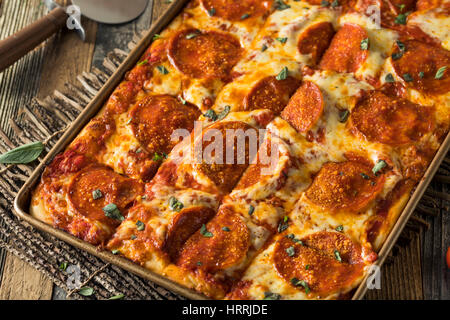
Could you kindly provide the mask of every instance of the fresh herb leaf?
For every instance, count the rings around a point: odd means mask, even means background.
[[[342,259],[338,250],[334,250],[334,255],[336,260],[340,262],[342,262]]]
[[[244,20],[250,17],[251,16],[247,13],[243,14],[240,18],[242,20]]]
[[[269,47],[265,44],[263,44],[261,48],[261,52],[263,52],[267,50],[268,48]]]
[[[418,74],[420,78],[424,78],[424,72],[422,71],[421,70]]]
[[[331,7],[334,8],[338,7],[340,5],[338,0],[334,0],[331,4]]]
[[[361,177],[366,180],[369,180],[370,178],[367,174],[363,173],[360,173]]]
[[[204,115],[206,117],[212,120],[212,121],[216,121],[218,117],[216,113],[213,109],[209,109],[209,111],[208,109]]]
[[[113,250],[110,252],[114,255],[116,255],[120,254],[120,251],[116,249],[114,250]]]
[[[285,250],[289,257],[291,257],[295,255],[295,249],[292,245],[291,247],[289,247]]]
[[[276,40],[283,44],[285,44],[286,43],[288,38],[286,37],[280,38],[282,37],[277,37]]]
[[[59,267],[60,270],[62,271],[66,271],[67,267],[68,267],[68,263],[66,262],[62,262]]]
[[[338,232],[343,232],[344,229],[343,225],[340,225],[338,226],[334,229]]]
[[[217,120],[221,120],[225,118],[229,113],[231,109],[232,108],[228,105],[226,105],[222,111],[217,115]]]
[[[153,37],[153,41],[154,41],[161,38],[161,35],[157,34],[156,33]]]
[[[439,68],[436,73],[435,75],[435,79],[439,79],[438,80],[442,78],[447,67],[446,66],[442,66],[444,67]]]
[[[186,35],[186,39],[192,39],[198,36],[199,35],[198,32],[192,32],[194,33],[190,33]]]
[[[305,293],[308,294],[309,294],[310,290],[308,283],[303,280],[300,280],[294,277],[294,278],[291,279],[291,283],[295,286],[301,286],[305,289]]]
[[[289,226],[287,216],[285,216],[285,218],[279,223],[278,228],[278,233],[280,233],[286,230],[288,227]]]
[[[349,110],[340,110],[339,113],[339,122],[344,123],[346,122],[350,114]]]
[[[89,296],[93,295],[94,291],[94,289],[90,287],[84,287],[80,289],[79,288],[78,292],[80,295],[85,296]]]
[[[226,227],[222,227],[222,230],[228,232],[230,231],[230,228],[229,228],[225,226]]]
[[[406,25],[407,15],[408,17],[409,13],[401,13],[396,17],[394,22],[397,24]]]
[[[175,198],[176,197],[171,196],[169,199],[169,208],[174,211],[179,212],[184,207],[183,203],[182,203]]]
[[[200,261],[199,260],[196,264],[198,265],[196,266],[202,266],[203,263]]]
[[[376,175],[377,175],[378,172],[387,166],[387,163],[383,160],[378,160],[378,162],[376,163],[372,169],[373,174]]]
[[[132,240],[136,240],[137,238],[137,236],[133,234],[134,235],[131,235],[130,239]]]
[[[413,80],[412,76],[408,73],[404,73],[406,74],[403,74],[403,79],[407,82],[412,82]]]
[[[287,67],[283,67],[283,68],[276,77],[276,80],[285,80],[287,78],[288,74],[288,69]]]
[[[400,51],[404,52],[406,51],[406,47],[403,42],[399,41],[401,40],[396,40],[397,47],[398,47]]]
[[[284,1],[280,0],[275,0],[275,8],[280,11],[285,10],[290,8],[290,5],[287,5]]]
[[[148,60],[147,59],[139,62],[138,63],[137,65],[140,66],[148,64]]]
[[[0,156],[0,163],[7,164],[26,164],[31,162],[37,159],[40,155],[44,149],[44,146],[42,142],[36,142],[27,144],[11,150],[1,155]]]
[[[305,270],[309,270],[310,269],[310,265],[308,264],[306,265],[305,266]]]
[[[142,231],[145,230],[145,225],[142,221],[138,220],[136,223],[136,226],[138,231]]]
[[[360,45],[361,50],[368,50],[369,48],[369,38],[364,38],[366,39],[361,40]]]
[[[167,159],[168,155],[163,152],[164,153],[158,154],[156,151],[152,159],[152,160],[156,162],[159,161],[163,161],[161,160]]]
[[[101,191],[102,190],[97,189],[92,191],[92,196],[94,200],[97,200],[103,197],[103,195]]]
[[[395,80],[392,74],[390,73],[388,73],[385,77],[385,81],[389,83],[391,83],[395,82]]]
[[[203,235],[205,237],[209,238],[213,237],[213,234],[206,229],[206,225],[204,224],[203,224],[200,230],[201,235]]]
[[[119,294],[114,296],[113,296],[108,299],[109,300],[119,300],[124,298],[124,294]]]
[[[254,212],[255,209],[254,206],[250,205],[249,208],[248,214],[251,216]]]
[[[161,74],[165,75],[169,73],[169,71],[165,66],[161,65],[160,65],[156,67]]]
[[[279,300],[281,299],[281,295],[276,293],[268,292],[264,292],[264,296],[263,300]]]
[[[179,98],[180,102],[184,105],[186,105],[187,101],[182,97],[180,96]]]
[[[213,6],[209,11],[208,9],[208,15],[210,16],[214,16],[216,12],[216,10]]]
[[[328,1],[324,0],[322,0],[321,3],[321,7],[328,7],[330,4]]]
[[[112,203],[111,203],[107,205],[102,209],[104,212],[106,217],[108,217],[116,220],[123,221],[126,219],[124,218],[116,205]]]
[[[393,53],[392,56],[391,56],[393,60],[397,60],[401,58],[403,56],[403,52],[399,51],[400,52]]]

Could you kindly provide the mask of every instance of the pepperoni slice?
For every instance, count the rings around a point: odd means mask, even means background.
[[[305,55],[310,53],[313,64],[317,64],[325,51],[328,47],[335,33],[333,26],[330,22],[322,22],[313,25],[309,27],[300,35],[297,46],[300,53]]]
[[[245,15],[247,15],[250,17],[258,17],[266,14],[270,9],[274,0],[267,0],[263,1],[259,0],[201,0],[203,7],[209,12],[214,11],[214,16],[220,17],[227,20],[232,21],[237,21],[242,20]]]
[[[285,237],[277,241],[274,251],[274,264],[278,274],[288,282],[291,286],[295,286],[294,278],[305,282],[310,290],[312,294],[324,296],[343,290],[351,288],[359,278],[363,276],[364,272],[364,264],[361,255],[361,249],[360,245],[354,243],[347,237],[343,234],[335,232],[330,232],[322,231],[307,236],[301,240],[301,244],[288,237]],[[305,287],[296,285],[296,288],[302,289]]]
[[[331,70],[339,72],[345,72],[349,73],[356,72],[357,70],[367,58],[369,50],[361,50],[361,41],[368,38],[366,30],[358,25],[346,23],[341,27],[333,38],[329,47],[324,54],[320,62],[319,67],[326,70]]]
[[[213,209],[206,207],[192,207],[183,209],[171,222],[169,227],[164,246],[164,250],[167,251],[172,260],[175,261],[182,247],[191,235],[201,228],[202,225],[205,224],[214,216],[215,212]]]
[[[168,49],[168,56],[172,64],[183,73],[190,77],[199,79],[212,78],[224,80],[229,79],[231,70],[241,57],[242,51],[239,41],[233,36],[229,34],[212,31],[202,31],[194,29],[187,29],[178,33],[171,39]]]
[[[82,215],[94,221],[100,221],[110,225],[116,225],[120,222],[106,216],[102,209],[109,204],[115,204],[124,216],[123,210],[136,198],[136,196],[143,193],[143,186],[136,181],[125,177],[118,174],[106,167],[102,166],[89,166],[78,173],[74,178],[69,187],[68,197],[71,204],[76,211]],[[100,198],[94,200],[93,192],[98,189],[101,194]]]
[[[259,81],[251,90],[244,100],[244,110],[249,111],[259,109],[266,109],[270,110],[275,114],[279,114],[287,104],[290,98],[300,84],[299,80],[290,76],[283,80],[278,80],[273,76],[269,76]]]
[[[250,162],[250,154],[249,150],[250,144],[258,142],[258,130],[243,122],[231,121],[227,122],[219,122],[210,126],[203,131],[202,147],[196,147],[197,150],[201,149],[203,156],[203,162],[195,166],[210,179],[211,179],[220,190],[226,193],[232,192],[231,191]],[[223,141],[215,141],[216,137]],[[243,138],[248,134],[248,138]]]
[[[432,130],[433,125],[431,108],[418,105],[411,102],[405,99],[397,98],[392,98],[378,91],[373,91],[363,100],[356,105],[351,114],[352,123],[356,129],[364,135],[369,141],[375,141],[391,145],[400,145],[409,143],[419,140],[423,135]]]
[[[329,162],[323,165],[313,182],[306,192],[306,196],[310,201],[319,206],[333,211],[346,210],[353,212],[357,212],[363,209],[381,192],[383,185],[385,179],[383,175],[374,176],[372,172],[372,166],[362,161],[347,161],[338,163]]]
[[[190,103],[183,104],[177,99],[171,96],[165,95],[148,95],[136,103],[134,107],[130,110],[130,124],[134,134],[145,150],[152,156],[156,153],[160,154],[164,153],[168,154],[179,141],[171,141],[171,134],[177,129],[186,129],[190,132],[194,126],[194,122],[201,114],[200,110]]]
[[[281,114],[282,118],[291,124],[294,128],[300,132],[306,132],[312,128],[322,115],[324,106],[324,99],[320,89],[317,85],[309,81],[305,81],[291,98],[288,104]]]
[[[392,59],[393,66],[398,75],[405,80],[406,85],[426,93],[439,94],[443,94],[450,91],[450,52],[442,48],[433,46],[414,40],[403,41],[405,48],[402,56],[398,59]],[[447,67],[439,79],[436,79],[438,70],[444,67]],[[400,53],[400,50],[397,45],[393,55]]]
[[[248,229],[238,213],[237,215],[230,207],[222,207],[219,212],[206,226],[206,232],[210,232],[212,236],[207,233],[208,237],[198,231],[186,242],[180,254],[177,264],[189,269],[200,269],[211,274],[220,271],[238,264],[245,258],[250,245],[250,234]]]

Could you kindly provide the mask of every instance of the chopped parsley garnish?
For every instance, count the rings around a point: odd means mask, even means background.
[[[390,73],[388,73],[385,77],[385,81],[389,83],[391,83],[395,82],[395,80],[392,74]]]
[[[229,228],[225,226],[226,227],[222,227],[222,230],[228,232],[230,231],[230,228]]]
[[[442,66],[444,67],[439,68],[436,73],[435,78],[435,79],[439,79],[438,80],[442,78],[447,67],[446,66]]]
[[[300,240],[294,237],[296,236],[293,234],[288,234],[290,235],[286,235],[286,239],[287,238],[291,240],[295,243],[302,245],[303,245],[303,242]]]
[[[92,196],[94,200],[97,200],[103,197],[103,195],[101,191],[102,190],[97,189],[92,191]]]
[[[171,196],[169,199],[169,208],[173,211],[179,212],[184,207],[183,203],[182,203],[175,198],[176,197]]]
[[[153,41],[154,41],[161,38],[161,35],[157,34],[156,33],[153,37]]]
[[[213,234],[209,231],[206,229],[206,226],[207,225],[203,224],[200,230],[201,235],[203,235],[205,237],[209,238],[213,237]]]
[[[308,263],[305,267],[305,270],[309,270],[310,269],[310,265]]]
[[[300,280],[294,277],[294,278],[291,279],[291,283],[295,286],[301,286],[305,289],[305,293],[308,294],[309,294],[310,290],[308,283],[303,280]]]
[[[289,224],[288,223],[288,218],[286,215],[283,220],[283,221],[280,222],[278,226],[278,233],[280,233],[284,231],[288,228]]]
[[[342,262],[342,260],[340,254],[338,250],[334,250],[334,255],[336,260],[340,262]]]
[[[197,266],[202,266],[203,263],[200,261],[198,261],[197,264]]]
[[[250,205],[249,208],[248,214],[251,216],[254,212],[255,209],[254,206]]]
[[[62,271],[66,271],[68,264],[67,262],[62,262],[59,267],[60,270]]]
[[[295,249],[292,245],[291,247],[289,247],[285,250],[289,257],[291,257],[295,255]]]
[[[192,39],[198,36],[198,32],[192,32],[194,33],[190,33],[186,35],[186,39]]]
[[[403,44],[400,40],[396,40],[396,43],[400,51],[405,52],[406,50],[406,46],[405,48],[404,42]]]
[[[395,23],[397,24],[406,25],[407,16],[409,15],[409,12],[405,13],[400,13],[395,19]]]
[[[322,0],[321,3],[321,7],[328,7],[330,4],[328,1],[324,0]]]
[[[208,11],[208,15],[210,16],[214,16],[216,12],[215,8],[213,7],[209,10]]]
[[[263,52],[267,50],[268,48],[269,47],[265,44],[263,44],[261,48],[261,52]]]
[[[422,71],[421,70],[418,74],[418,75],[420,78],[424,78],[424,72]]]
[[[134,235],[131,235],[130,239],[132,240],[136,240],[137,238],[137,236],[133,234]]]
[[[126,125],[130,124],[132,122],[133,118],[129,118],[126,123]]]
[[[346,122],[350,114],[349,110],[342,110],[340,111],[339,112],[339,122],[344,123]]]
[[[180,102],[184,105],[186,105],[187,101],[182,97],[180,96],[179,98]]]
[[[120,251],[116,249],[117,250],[113,250],[110,252],[114,255],[116,255],[120,254]]]
[[[217,116],[216,112],[212,109],[208,109],[204,115],[206,117],[212,120],[212,121],[216,121],[218,117]]]
[[[275,0],[275,8],[280,11],[285,10],[290,8],[290,5],[287,5],[284,1],[280,0]]]
[[[331,7],[334,8],[338,7],[340,5],[338,0],[334,0],[331,4]]]
[[[217,120],[221,120],[225,118],[229,113],[231,109],[232,108],[228,105],[226,105],[222,111],[217,115]]]
[[[167,159],[168,155],[163,152],[164,153],[158,154],[156,151],[152,159],[152,160],[156,162],[159,161],[163,161],[161,160]]]
[[[407,82],[412,82],[413,80],[412,76],[408,73],[404,73],[406,74],[403,74],[403,79]]]
[[[243,14],[240,18],[242,20],[244,20],[250,17],[251,16],[247,13]]]
[[[104,212],[106,217],[108,217],[116,220],[123,221],[126,219],[124,218],[116,205],[112,203],[111,203],[107,205],[102,209]]]
[[[145,229],[145,225],[142,221],[138,220],[136,223],[137,230],[139,231],[143,231]]]
[[[401,58],[403,56],[403,52],[400,51],[392,54],[392,58],[393,60],[397,60]]]
[[[283,44],[284,44],[286,43],[288,38],[286,37],[277,37],[276,40]]]
[[[276,77],[276,80],[285,80],[287,78],[288,74],[288,69],[287,67],[283,67],[283,68]]]
[[[169,72],[165,66],[161,65],[160,65],[156,67],[161,74],[165,75],[169,73]]]
[[[366,180],[369,180],[370,178],[367,174],[363,173],[360,173],[362,178]]]
[[[385,167],[387,166],[387,163],[383,160],[378,160],[378,161],[374,166],[372,169],[373,174],[376,175],[377,175],[377,173]]]
[[[360,45],[361,50],[368,50],[369,46],[369,38],[364,38],[366,39],[361,40]]]
[[[343,232],[344,229],[343,225],[340,225],[338,226],[334,229],[338,232]]]
[[[264,296],[263,300],[279,300],[281,299],[281,295],[276,293],[268,292],[264,292]]]
[[[148,60],[147,59],[139,62],[138,63],[137,65],[140,66],[148,64]]]

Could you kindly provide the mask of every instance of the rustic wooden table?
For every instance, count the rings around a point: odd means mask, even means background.
[[[100,68],[106,54],[114,48],[126,49],[134,34],[148,29],[151,24],[166,8],[171,0],[152,0],[142,16],[133,22],[116,26],[99,24],[83,18],[83,24],[87,32],[87,40],[83,44],[74,32],[65,30],[52,38],[0,75],[0,129],[9,134],[13,133],[7,121],[18,116],[19,106],[28,103],[33,97],[44,98],[56,89],[62,89],[65,82],[75,82],[77,75],[84,71],[88,71],[94,66]],[[450,299],[450,273],[445,264],[445,248],[450,245],[450,215],[445,213],[435,217],[427,218],[430,228],[419,233],[411,232],[411,242],[400,247],[393,261],[382,268],[382,290],[370,290],[366,298],[371,299]],[[0,299],[64,299],[65,293],[53,285],[51,281],[27,264],[9,253],[0,253]],[[7,37],[43,15],[47,11],[40,0],[0,0],[0,39]],[[59,1],[64,5],[68,1]]]

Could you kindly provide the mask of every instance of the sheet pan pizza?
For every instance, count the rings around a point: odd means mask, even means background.
[[[446,0],[273,0],[193,0],[161,34],[155,36],[152,44],[133,69],[129,71],[97,116],[93,118],[72,143],[45,170],[32,198],[31,211],[35,217],[103,249],[124,257],[148,269],[214,299],[330,299],[349,298],[377,257],[377,253],[448,131],[450,122],[450,2]],[[212,159],[196,158],[196,150],[212,149]],[[245,132],[242,146],[235,132]],[[251,139],[259,141],[256,151],[252,150]],[[174,140],[175,131],[188,133]],[[218,158],[226,153],[226,162]]]

